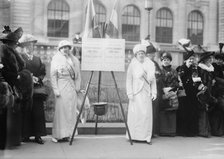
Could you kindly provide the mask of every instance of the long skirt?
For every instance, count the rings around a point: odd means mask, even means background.
[[[0,112],[0,150],[3,149],[5,149],[6,143],[6,137],[7,131],[6,133],[7,129],[7,109],[5,108],[3,109],[1,109]]]
[[[197,135],[205,137],[210,137],[211,135],[211,129],[209,121],[209,117],[208,112],[207,112],[204,110],[200,110],[199,113],[199,134]]]
[[[74,81],[68,77],[64,77],[62,80],[62,78],[58,80],[58,85],[60,93],[60,97],[56,97],[55,110],[54,118],[53,123],[52,136],[57,139],[61,139],[67,137],[71,137],[75,125],[77,118],[76,120],[77,95],[74,84]]]
[[[38,97],[34,97],[33,99],[32,114],[32,133],[31,131],[32,136],[45,136],[46,134],[45,116],[44,107],[44,103],[43,99]]]
[[[6,147],[9,148],[15,146],[19,146],[21,143],[21,132],[22,128],[21,124],[22,120],[21,113],[20,104],[16,103],[15,104],[14,108],[8,108],[7,113],[7,132],[6,143]]]
[[[129,100],[128,114],[128,118],[127,122],[129,127],[130,133],[132,140],[145,141],[149,142],[151,141],[152,133],[152,121],[153,117],[152,110],[152,102],[149,96],[148,97],[148,93],[144,88],[136,95],[135,95],[133,100]],[[126,137],[128,137],[127,134]]]

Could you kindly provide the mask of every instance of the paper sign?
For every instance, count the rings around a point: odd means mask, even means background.
[[[82,39],[82,57],[81,68],[82,70],[95,71],[120,71],[124,72],[125,70],[125,40],[123,39],[110,39],[89,38],[85,39]]]

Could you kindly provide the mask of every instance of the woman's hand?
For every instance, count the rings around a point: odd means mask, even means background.
[[[58,98],[61,96],[59,92],[55,92],[55,96]]]
[[[38,77],[33,76],[33,81],[35,84],[40,82],[37,81],[39,81]]]
[[[157,97],[157,95],[152,95],[151,98],[153,102]]]

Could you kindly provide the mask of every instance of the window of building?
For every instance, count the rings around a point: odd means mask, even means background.
[[[198,44],[202,45],[203,43],[203,18],[202,14],[198,11],[193,11],[189,14],[188,19],[188,29],[187,31],[188,39],[190,39],[192,44]]]
[[[97,25],[101,25],[105,23],[106,19],[106,9],[105,8],[102,4],[96,3],[95,6],[96,17],[96,21]]]
[[[63,0],[53,0],[49,3],[48,8],[48,26],[47,35],[50,37],[68,37],[69,29],[69,5]]]
[[[172,43],[173,37],[172,38],[173,34],[173,17],[171,11],[167,8],[162,8],[158,10],[156,16],[156,42],[167,43]]]
[[[98,25],[99,29],[101,35],[103,35],[103,31],[106,20],[106,11],[105,7],[101,4],[99,3],[95,3],[96,20],[96,25]]]
[[[122,38],[126,39],[128,41],[139,41],[140,39],[140,12],[138,8],[132,5],[129,5],[124,8],[122,16]]]

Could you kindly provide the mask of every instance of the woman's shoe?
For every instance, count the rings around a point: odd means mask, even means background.
[[[35,140],[34,141],[39,144],[44,144],[44,141],[40,138],[42,137],[35,137]]]
[[[148,141],[150,142],[146,141],[147,144],[152,145],[152,141]]]
[[[52,142],[57,143],[58,141],[58,140],[52,137]]]
[[[28,137],[24,137],[22,140],[22,142],[31,142],[30,138]]]

